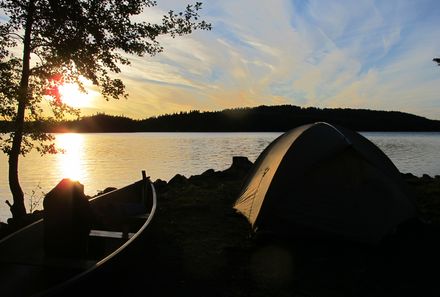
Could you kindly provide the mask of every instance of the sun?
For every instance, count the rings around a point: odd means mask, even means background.
[[[92,105],[93,98],[95,97],[94,91],[88,90],[87,93],[81,92],[77,84],[73,83],[66,83],[58,86],[58,90],[61,96],[61,101],[66,104],[74,108],[88,107]]]

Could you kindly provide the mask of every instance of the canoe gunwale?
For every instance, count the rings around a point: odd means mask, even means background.
[[[64,290],[73,285],[88,275],[92,275],[95,270],[116,257],[123,251],[140,237],[152,220],[155,214],[157,206],[157,200],[156,191],[154,185],[149,178],[144,178],[124,187],[95,197],[89,200],[93,204],[95,202],[107,199],[107,198],[111,199],[112,197],[117,198],[119,193],[123,194],[124,190],[128,190],[132,188],[140,187],[141,195],[148,198],[149,203],[148,208],[145,209],[145,217],[141,219],[140,223],[143,224],[133,233],[135,234],[125,241],[117,248],[102,258],[98,258],[93,264],[93,261],[87,261],[90,263],[83,268],[85,269],[77,274],[59,283],[35,293],[31,296],[49,296],[59,294]],[[25,232],[31,232],[30,235],[34,231],[40,233],[45,219],[40,219],[14,232],[0,240],[0,246],[7,244],[6,246],[10,246],[15,243],[8,242],[11,240],[18,243],[21,239],[20,236],[26,236]],[[40,264],[28,263],[15,263],[7,261],[13,265],[24,265],[45,267],[46,266],[44,262]],[[64,267],[61,262],[60,267]],[[68,269],[69,265],[67,265],[65,269]],[[37,230],[30,230],[35,228]],[[46,267],[52,267],[50,265]]]
[[[54,295],[60,292],[65,288],[80,280],[80,279],[89,274],[113,258],[121,252],[134,241],[139,237],[150,223],[155,213],[157,205],[157,198],[155,189],[153,183],[147,178],[134,183],[134,184],[127,186],[127,187],[135,185],[137,183],[144,182],[146,186],[150,186],[152,195],[152,208],[147,219],[138,231],[134,235],[118,248],[107,256],[100,260],[96,264],[63,283],[35,295],[35,297],[40,296],[47,296]],[[105,199],[109,195],[119,190],[117,189],[115,190],[96,197],[91,200],[91,202],[96,199]],[[145,187],[142,187],[143,191],[147,191]]]

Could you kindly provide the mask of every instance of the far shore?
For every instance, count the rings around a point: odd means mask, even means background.
[[[50,133],[58,133],[67,132],[78,133],[87,132],[91,133],[114,132],[271,132],[286,131],[301,125],[317,122],[327,122],[333,125],[340,125],[355,131],[409,131],[414,132],[431,131],[440,132],[440,121],[402,112],[377,110],[341,108],[327,108],[305,107],[290,105],[279,105],[267,106],[263,105],[256,107],[246,107],[216,111],[182,111],[177,113],[161,115],[142,119],[134,119],[123,116],[108,115],[100,113],[90,116],[85,116],[76,120],[54,121],[47,121],[27,123],[30,128],[35,128]],[[2,132],[13,131],[13,122],[1,121]]]

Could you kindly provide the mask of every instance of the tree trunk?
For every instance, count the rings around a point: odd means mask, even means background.
[[[13,141],[11,151],[9,155],[9,184],[13,199],[13,204],[11,207],[11,212],[14,219],[19,219],[26,215],[26,210],[24,202],[24,194],[19,183],[18,170],[18,163],[24,131],[25,112],[29,101],[29,87],[30,65],[31,41],[31,36],[34,13],[34,5],[33,1],[30,1],[28,6],[27,17],[25,28],[22,71],[18,97],[18,102],[17,113],[15,121],[15,128],[13,136]]]

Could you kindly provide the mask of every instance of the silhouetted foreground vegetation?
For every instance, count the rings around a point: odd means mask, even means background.
[[[85,289],[110,296],[155,296],[220,296],[224,297],[265,296],[326,296],[351,296],[362,297],[385,296],[389,297],[414,296],[438,296],[440,285],[437,280],[439,259],[440,189],[440,176],[433,177],[425,176],[419,178],[409,174],[403,176],[414,193],[422,222],[411,222],[399,228],[396,233],[388,238],[379,246],[367,246],[351,242],[333,241],[326,239],[313,241],[301,238],[287,242],[279,241],[259,241],[250,236],[250,226],[244,218],[233,211],[232,206],[239,194],[244,179],[252,164],[243,158],[224,171],[208,170],[200,175],[188,177],[177,175],[168,182],[157,180],[155,184],[158,194],[158,210],[150,227],[143,253],[145,257],[135,260],[143,270],[112,271],[118,276],[108,281],[106,287]]]
[[[103,114],[87,117],[72,121],[54,122],[41,122],[28,124],[28,130],[38,127],[47,132],[246,132],[282,132],[304,124],[322,121],[343,126],[356,131],[440,131],[440,121],[429,119],[411,114],[400,112],[379,111],[359,109],[335,109],[303,108],[291,105],[282,105],[280,106],[261,106],[253,108],[226,109],[222,111],[206,112],[195,111],[170,114],[139,120],[135,120],[121,116],[112,116]],[[10,131],[9,123],[3,121],[1,132]]]

